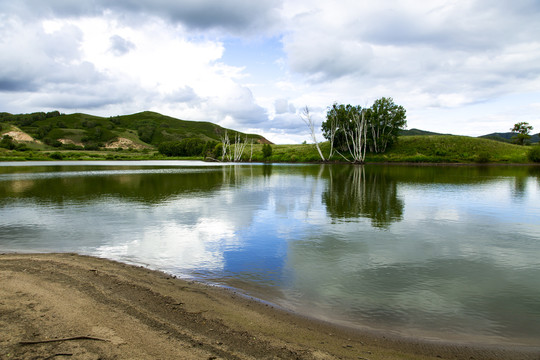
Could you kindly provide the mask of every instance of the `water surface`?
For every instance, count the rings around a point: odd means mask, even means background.
[[[0,163],[0,251],[36,252],[76,252],[144,265],[180,276],[238,288],[289,309],[352,326],[380,329],[407,336],[417,336],[450,340],[539,345],[540,325],[540,167],[435,167],[319,165],[225,165],[194,162],[36,162],[32,163]]]

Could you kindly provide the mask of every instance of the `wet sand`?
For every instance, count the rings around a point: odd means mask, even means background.
[[[290,359],[536,359],[540,359],[540,348],[522,347],[468,345],[405,339],[349,329],[295,315],[260,302],[254,301],[233,291],[178,279],[163,273],[107,260],[70,254],[1,254],[0,262],[0,359]]]

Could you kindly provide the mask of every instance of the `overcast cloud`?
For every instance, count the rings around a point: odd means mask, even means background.
[[[297,143],[309,139],[307,129],[299,117],[300,110],[307,105],[320,125],[327,107],[335,102],[368,105],[381,96],[391,97],[407,109],[408,127],[440,132],[475,136],[493,132],[505,132],[517,121],[527,121],[540,132],[540,4],[535,0],[435,0],[427,3],[410,0],[389,0],[376,2],[305,0],[263,0],[254,2],[213,0],[123,0],[115,1],[22,0],[0,2],[0,111],[19,113],[39,111],[86,112],[104,117],[150,110],[183,119],[211,121],[237,130],[260,133],[276,143]]]

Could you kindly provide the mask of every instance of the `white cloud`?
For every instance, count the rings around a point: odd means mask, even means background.
[[[118,35],[114,35],[110,37],[110,49],[114,55],[119,56],[125,55],[127,53],[135,48],[135,45],[130,41],[125,39]]]
[[[157,2],[137,0],[78,2],[24,0],[0,3],[0,100],[4,111],[27,112],[53,109],[87,111],[97,115],[112,115],[152,110],[185,119],[213,121],[240,130],[246,129],[275,136],[271,141],[282,142],[304,137],[295,111],[307,105],[322,122],[327,107],[334,102],[368,105],[381,96],[389,96],[407,109],[409,126],[435,131],[477,135],[488,132],[503,131],[516,120],[508,109],[519,105],[519,119],[540,127],[533,103],[537,103],[540,86],[539,4],[535,1],[436,0],[426,4],[411,0],[390,0],[367,4],[346,0],[331,3],[321,0],[269,0],[239,5],[238,0],[173,1],[165,0]],[[224,56],[230,43],[235,48],[234,58]]]

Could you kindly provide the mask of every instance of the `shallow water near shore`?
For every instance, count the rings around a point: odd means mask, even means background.
[[[179,276],[239,288],[250,294],[298,312],[347,325],[384,330],[405,336],[416,336],[447,340],[537,345],[540,337],[540,185],[540,167],[487,167],[303,165],[239,165],[191,162],[40,162],[34,163],[0,163],[0,251],[37,252],[75,252],[143,265]]]

